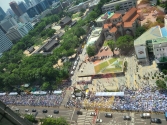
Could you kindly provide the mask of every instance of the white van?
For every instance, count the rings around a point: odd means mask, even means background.
[[[78,62],[79,61],[75,61],[74,64],[74,66],[76,66]]]
[[[73,70],[77,69],[76,68],[76,66],[73,66]]]
[[[151,118],[151,114],[149,113],[143,113],[139,116],[141,116],[141,118]]]
[[[74,71],[71,71],[71,75],[75,74],[74,73]]]

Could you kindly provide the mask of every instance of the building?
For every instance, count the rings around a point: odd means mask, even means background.
[[[10,6],[13,11],[18,17],[22,15],[23,13],[15,1],[13,1],[9,3]]]
[[[52,14],[51,11],[51,9],[48,9],[44,11],[40,14],[40,17],[41,19],[50,14]]]
[[[52,4],[51,13],[53,14],[57,14],[63,11],[63,9],[62,5],[58,2]]]
[[[0,21],[2,21],[6,15],[2,8],[0,6]]]
[[[103,5],[102,9],[101,7],[103,13],[105,13],[109,11],[112,12],[114,12],[118,10],[128,10],[133,7],[136,7],[137,3],[137,0],[112,0],[111,2],[104,5]]]
[[[60,43],[58,41],[54,39],[50,39],[50,41],[49,39],[47,43],[43,48],[43,52],[50,52]]]
[[[103,27],[103,32],[106,40],[110,40],[111,39],[115,41],[116,41],[116,39],[120,36],[126,35],[130,35],[134,36],[135,34],[136,29],[139,25],[140,27],[139,15],[136,8],[131,8],[123,17],[122,14],[118,13],[115,13],[111,18],[110,16],[109,22],[104,24]]]
[[[11,28],[13,26],[17,25],[17,23],[15,19],[11,16],[6,16],[0,23],[1,27],[3,28],[6,33],[10,27]]]
[[[37,5],[40,1],[41,0],[31,0],[31,2],[33,6]]]
[[[89,3],[89,8],[90,10],[94,8],[100,1],[101,0],[94,0]]]
[[[91,33],[87,42],[86,46],[91,46],[89,45],[95,46],[95,47],[97,50],[100,49],[103,44],[104,38],[102,31],[102,28],[98,27],[94,28],[94,29]]]
[[[31,21],[31,20],[27,13],[25,13],[19,17],[19,21],[22,23],[26,23]]]
[[[9,39],[0,28],[0,54],[1,54],[6,51],[10,49],[11,48],[13,44]]]
[[[104,24],[108,22],[110,22],[110,18],[115,14],[113,13],[108,12],[108,13],[103,14],[98,18],[96,20],[97,27],[103,27]]]
[[[9,16],[11,15],[13,18],[15,14],[14,14],[13,10],[9,8],[8,10],[7,8],[6,15]]]
[[[27,7],[30,7],[30,0],[24,0],[26,4]]]
[[[9,39],[13,42],[16,42],[23,37],[28,34],[29,31],[33,29],[33,27],[29,21],[28,23],[22,24],[24,23],[19,23],[19,24],[10,28],[6,34]]]
[[[20,2],[18,5],[20,9],[22,12],[23,13],[25,13],[27,9],[25,3],[24,2]]]
[[[93,1],[90,0],[80,3],[77,5],[69,8],[68,11],[69,12],[75,13],[81,10],[81,9],[85,9],[89,7],[90,2],[91,2]]]
[[[35,17],[35,16],[40,14],[36,8],[37,7],[32,7],[28,9],[27,12],[27,13],[31,19],[32,18]]]
[[[1,125],[33,125],[31,122],[26,119],[21,118],[18,114],[13,111],[6,105],[2,102],[0,100],[0,117],[1,117],[0,121]]]
[[[70,25],[72,22],[71,18],[67,16],[63,18],[60,22],[61,29],[62,27],[63,29],[66,25]]]

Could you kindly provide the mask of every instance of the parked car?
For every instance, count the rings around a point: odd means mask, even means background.
[[[54,116],[52,115],[47,115],[48,118],[52,118]]]
[[[159,123],[160,124],[161,123],[161,119],[157,118],[151,118],[150,121],[150,123]]]
[[[45,109],[43,109],[43,113],[47,113],[47,110]]]
[[[131,116],[125,115],[127,116],[123,116],[123,119],[126,120],[131,120]]]
[[[98,119],[97,118],[96,123],[102,123],[102,119]]]
[[[25,109],[25,112],[28,112],[29,110],[30,109]]]
[[[71,75],[75,74],[74,73],[74,71],[71,71]]]
[[[94,112],[91,112],[90,115],[91,116],[95,116],[98,115]]]
[[[32,109],[32,112],[36,112],[36,109]]]
[[[107,113],[106,112],[105,117],[112,118],[112,114],[111,113]]]
[[[143,113],[139,116],[142,118],[151,118],[151,114],[149,113]]]
[[[19,111],[21,109],[17,108],[16,107],[15,111]]]
[[[82,111],[77,111],[77,115],[82,115],[83,114]]]
[[[54,110],[53,113],[55,114],[59,114],[59,111],[58,110]]]

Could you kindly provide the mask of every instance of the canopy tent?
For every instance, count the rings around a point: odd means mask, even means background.
[[[31,94],[36,95],[46,95],[48,93],[44,91],[34,91],[36,92],[31,92]]]
[[[56,91],[56,90],[52,93],[55,94],[61,94],[63,92],[61,91]]]
[[[96,92],[95,96],[124,96],[124,92]]]
[[[78,83],[84,83],[82,82],[87,83],[91,83],[92,81],[92,77],[78,77],[77,82]]]
[[[0,96],[6,95],[6,93],[0,93]]]
[[[9,95],[18,95],[18,93],[16,92],[10,92]]]

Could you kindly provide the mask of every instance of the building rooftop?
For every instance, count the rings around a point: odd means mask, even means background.
[[[167,37],[160,37],[162,38],[157,38],[152,40],[152,44],[158,44],[167,42]]]
[[[113,4],[117,4],[128,1],[130,0],[119,0],[121,1],[111,2],[107,4],[103,5],[103,7],[107,7],[112,5]]]
[[[108,24],[104,24],[103,27],[104,29],[108,29],[111,25],[112,27],[112,23]]]
[[[133,22],[124,22],[124,27],[132,27]]]
[[[156,26],[154,27],[153,27],[148,30],[140,36],[135,40],[134,41],[134,45],[145,45],[147,40],[157,39],[158,38],[162,37],[162,32],[161,34],[160,26]]]
[[[63,18],[60,22],[60,24],[64,24],[68,23],[71,19],[71,18],[67,16]]]
[[[117,31],[117,29],[118,28],[114,27],[109,31],[112,33]]]
[[[99,22],[104,21],[106,19],[108,19],[114,15],[114,13],[109,13],[111,14],[106,13],[104,14],[103,14],[95,21]]]
[[[118,18],[122,15],[120,13],[116,13],[111,17],[114,18]]]
[[[161,28],[162,35],[163,37],[167,37],[167,31],[166,27],[162,27],[164,28]]]
[[[135,13],[137,13],[137,9],[133,7],[134,8],[132,8],[124,15],[122,19],[123,19],[123,23],[124,22],[128,21],[131,16]]]

